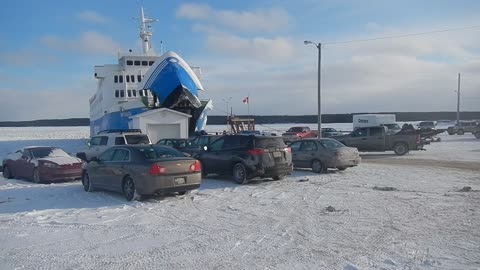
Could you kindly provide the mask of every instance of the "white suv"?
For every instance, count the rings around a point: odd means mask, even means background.
[[[106,150],[113,146],[120,145],[150,144],[152,144],[147,134],[142,134],[140,129],[128,129],[126,130],[110,130],[100,131],[97,135],[92,137],[87,143],[88,147],[81,150],[76,154],[76,156],[86,161],[90,161],[93,157],[97,157]]]

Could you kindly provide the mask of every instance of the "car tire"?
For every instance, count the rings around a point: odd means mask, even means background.
[[[191,192],[188,190],[184,191],[179,191],[178,194],[182,196],[185,195],[189,194]]]
[[[34,168],[33,172],[32,177],[33,182],[38,184],[42,182],[41,177],[40,179],[40,175],[38,169],[39,168]]]
[[[281,180],[285,178],[287,176],[285,175],[276,175],[278,176],[274,176],[271,178],[275,181]]]
[[[464,135],[464,130],[462,129],[460,129],[457,131],[457,135]]]
[[[343,171],[347,169],[347,167],[337,167],[338,170]]]
[[[124,179],[122,187],[123,193],[127,201],[140,200],[140,197],[137,192],[134,181],[130,176],[126,176]]]
[[[236,163],[233,168],[232,172],[233,176],[233,180],[238,184],[242,185],[247,183],[248,182],[247,171],[245,167],[242,163]]]
[[[320,173],[322,174],[327,172],[327,168],[325,166],[320,160],[316,159],[314,159],[311,163],[312,171],[316,173]]]
[[[13,174],[11,172],[9,167],[8,166],[4,166],[3,169],[3,177],[7,179],[11,179],[13,178]]]
[[[401,156],[407,154],[409,151],[408,145],[405,143],[398,143],[394,145],[394,149],[395,154]]]
[[[86,192],[92,192],[94,191],[93,186],[90,180],[89,176],[87,172],[85,172],[82,176],[82,184]]]

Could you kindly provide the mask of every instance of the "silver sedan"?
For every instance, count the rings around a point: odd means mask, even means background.
[[[337,140],[325,138],[326,139],[305,139],[291,143],[290,145],[292,153],[292,160],[295,168],[312,168],[312,171],[318,173],[325,173],[328,168],[336,168],[340,170],[344,170],[350,167],[356,166],[360,163],[361,158],[357,149],[352,147],[348,147],[337,141]]]

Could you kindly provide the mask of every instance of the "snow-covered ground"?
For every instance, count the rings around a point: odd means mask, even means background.
[[[331,170],[327,175],[319,175],[306,170],[299,170],[283,181],[257,181],[241,187],[226,179],[212,178],[204,179],[201,188],[186,196],[153,197],[141,202],[127,203],[121,195],[107,192],[85,193],[79,181],[42,185],[38,185],[25,181],[0,179],[0,269],[280,269],[480,269],[480,141],[470,135],[456,136],[444,135],[441,142],[427,146],[427,151],[414,152],[402,157],[395,157],[389,153],[375,153],[363,155],[365,161],[358,167],[341,172]],[[51,128],[58,134],[53,136],[38,127],[28,132],[20,128],[19,133],[11,132],[17,140],[0,138],[0,157],[9,149],[27,144],[57,145],[73,153],[77,147],[83,147],[89,128]],[[467,167],[427,166],[426,161],[449,164],[455,162],[479,165]],[[381,191],[378,187],[394,187],[394,191]],[[465,186],[473,188],[470,192],[458,191]]]

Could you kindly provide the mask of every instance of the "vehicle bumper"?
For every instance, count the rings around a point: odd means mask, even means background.
[[[54,169],[46,170],[44,169],[39,171],[41,181],[54,181],[71,180],[80,179],[82,176],[82,169],[80,168],[81,169],[69,170],[64,170]]]
[[[201,178],[201,173],[195,173],[193,174],[184,175],[152,176],[149,175],[142,178],[135,179],[135,183],[137,191],[140,195],[149,195],[159,193],[167,193],[183,191],[191,190],[196,189],[200,186],[202,177]],[[184,181],[181,180],[183,177]]]
[[[266,168],[255,168],[257,167],[250,168],[250,176],[253,177],[270,177],[290,174],[293,170],[293,164],[288,165],[286,163],[285,165]]]
[[[359,165],[361,161],[361,158],[359,157],[355,158],[350,158],[332,159],[327,166],[327,167],[331,168],[346,167],[353,167]]]

